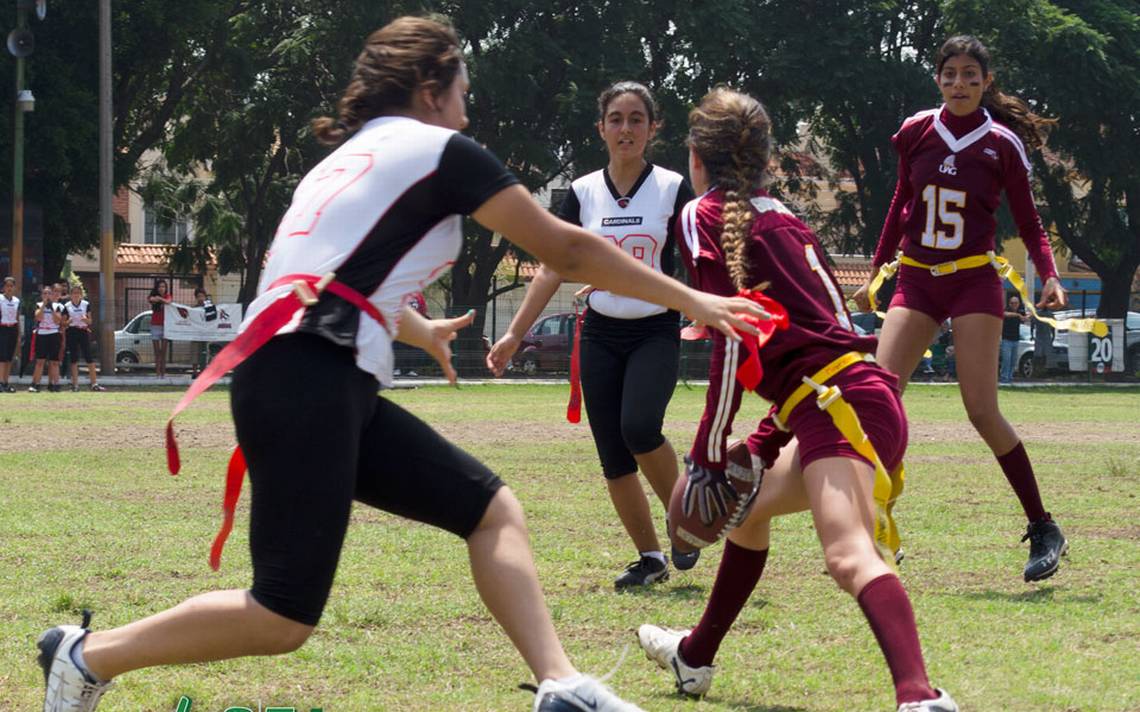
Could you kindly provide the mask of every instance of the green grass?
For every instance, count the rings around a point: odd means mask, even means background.
[[[899,513],[907,557],[901,574],[914,602],[931,680],[950,689],[965,710],[1140,710],[1140,502],[1140,391],[1075,389],[1002,391],[1002,409],[1019,429],[1035,462],[1045,500],[1072,541],[1072,551],[1057,577],[1036,586],[1020,582],[1026,549],[1019,506],[984,445],[967,424],[954,387],[919,387],[905,398],[912,425],[907,488]],[[722,649],[713,693],[699,703],[675,697],[667,676],[642,657],[632,633],[642,621],[682,628],[697,622],[713,578],[720,550],[709,551],[696,569],[642,594],[614,594],[610,582],[633,554],[604,492],[587,426],[564,423],[565,387],[473,386],[395,392],[390,396],[479,456],[511,485],[527,510],[539,572],[563,642],[578,667],[601,675],[615,665],[628,644],[628,655],[609,683],[648,710],[893,710],[889,673],[857,605],[830,582],[807,515],[777,519],[768,570]],[[249,585],[245,499],[219,574],[209,571],[205,556],[219,520],[224,468],[232,436],[226,392],[209,393],[179,421],[185,472],[175,479],[165,473],[160,433],[177,393],[135,392],[0,396],[0,690],[0,711],[38,709],[43,680],[33,658],[33,638],[51,623],[77,622],[80,608],[93,608],[98,629],[123,624],[209,589]],[[531,696],[514,688],[529,673],[479,601],[468,576],[465,549],[453,536],[357,507],[326,617],[308,644],[294,655],[140,671],[123,676],[99,710],[174,710],[180,695],[192,697],[195,711],[273,704],[335,712],[377,710],[528,710]],[[703,390],[679,388],[667,415],[666,434],[684,451],[703,403]],[[755,398],[742,411],[737,432],[762,416],[763,405]]]

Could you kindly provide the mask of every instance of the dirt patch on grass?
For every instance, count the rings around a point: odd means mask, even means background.
[[[1095,443],[1134,442],[1140,441],[1140,423],[1115,423],[1111,424],[1087,422],[1036,422],[1027,424],[1013,424],[1018,433],[1027,441],[1073,442]],[[959,421],[921,422],[910,422],[910,442],[966,442],[980,440],[980,436],[967,419]]]
[[[122,424],[114,426],[92,423],[71,423],[66,426],[66,437],[61,435],[56,441],[56,446],[62,449],[75,448],[106,450],[137,449],[153,449],[162,450],[165,446],[165,421],[156,419],[153,424]],[[179,448],[229,448],[235,444],[232,428],[204,425],[177,425],[176,430]],[[18,422],[4,424],[0,441],[0,453],[30,452],[38,450],[45,430],[44,424],[23,425]],[[58,435],[61,428],[53,426]]]

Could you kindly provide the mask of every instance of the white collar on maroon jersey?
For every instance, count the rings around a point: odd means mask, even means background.
[[[982,138],[993,128],[993,122],[991,116],[985,108],[981,107],[985,119],[982,124],[975,129],[960,138],[955,138],[952,132],[941,121],[940,116],[945,104],[934,117],[934,128],[944,142],[950,149],[952,153],[958,153]]]

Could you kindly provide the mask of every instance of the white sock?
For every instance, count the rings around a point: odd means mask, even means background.
[[[662,551],[647,551],[639,552],[639,555],[643,557],[649,557],[653,558],[657,560],[664,565],[667,564],[666,558]]]
[[[81,641],[72,647],[70,653],[72,661],[91,682],[98,683],[105,682],[95,676],[86,665],[82,650],[84,641]]]

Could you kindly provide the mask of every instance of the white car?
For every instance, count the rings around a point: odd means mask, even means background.
[[[1140,312],[1128,311],[1125,320],[1125,362],[1126,372],[1140,377]],[[1045,357],[1045,370],[1068,370],[1068,354],[1069,334],[1068,330],[1056,330]],[[1040,374],[1035,369],[1034,360],[1035,342],[1030,334],[1029,325],[1023,324],[1021,328],[1021,338],[1018,349],[1018,375],[1027,378]],[[1053,318],[1060,320],[1091,315],[1086,312],[1083,316],[1080,310],[1067,310],[1054,313]]]
[[[147,310],[136,315],[121,329],[114,333],[116,370],[129,370],[142,367],[153,368],[154,356],[151,335],[151,311]],[[195,363],[194,350],[199,348],[199,342],[177,341],[168,341],[167,362],[168,367],[190,369]],[[208,346],[211,360],[226,344],[222,342],[211,342]]]

